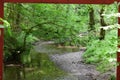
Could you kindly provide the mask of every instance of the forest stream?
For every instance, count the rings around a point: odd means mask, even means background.
[[[111,80],[110,78],[113,73],[115,74],[115,71],[113,70],[110,71],[105,73],[100,73],[100,72],[96,70],[96,66],[94,65],[84,63],[82,56],[83,55],[85,50],[84,49],[76,48],[59,48],[52,44],[54,43],[51,42],[38,42],[34,44],[34,48],[35,49],[31,50],[30,58],[30,62],[28,62],[26,66],[23,67],[15,65],[6,65],[4,68],[4,80]]]

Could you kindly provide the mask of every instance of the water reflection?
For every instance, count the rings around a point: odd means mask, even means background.
[[[71,52],[75,52],[81,50],[79,48],[75,47],[65,46],[67,47],[57,46],[53,44],[45,44],[37,43],[36,47],[35,45],[34,47],[35,51],[42,53],[55,54],[61,54]]]
[[[20,67],[22,66],[18,66],[14,65],[13,67],[13,65],[9,66],[11,65],[4,67],[4,80],[23,80],[24,78],[25,77],[23,68]]]
[[[24,65],[7,65],[4,69],[4,80],[53,80],[53,78],[60,76],[64,74],[65,74],[62,70],[58,69],[53,62],[51,62],[47,54],[39,53],[40,54],[35,53],[37,54],[33,53],[36,55],[33,56],[31,61],[32,61],[28,67],[28,64],[23,66]]]
[[[66,73],[60,69],[50,60],[49,56],[50,54],[61,53],[59,54],[63,53],[70,52],[78,51],[78,49],[73,48],[75,49],[60,48],[56,48],[56,46],[52,45],[38,45],[33,48],[36,48],[31,50],[31,54],[29,56],[29,60],[25,61],[25,64],[23,65],[8,65],[4,67],[4,80],[55,80],[64,76],[68,74]]]

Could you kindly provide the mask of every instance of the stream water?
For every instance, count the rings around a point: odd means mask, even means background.
[[[115,71],[114,70],[106,73],[102,74],[98,71],[97,71],[95,66],[94,65],[86,64],[83,61],[82,56],[84,52],[84,49],[75,48],[67,47],[68,48],[64,47],[63,48],[61,47],[59,48],[51,43],[52,42],[37,42],[34,46],[34,47],[31,51],[30,55],[28,57],[24,57],[26,58],[26,60],[24,60],[25,64],[24,66],[16,65],[10,64],[12,65],[5,65],[4,68],[4,80],[114,80],[116,79],[111,79],[111,73],[112,75]]]
[[[31,53],[29,57],[30,57],[30,61],[29,61],[23,66],[18,65],[14,65],[10,64],[11,65],[5,65],[4,70],[4,80],[77,80],[72,78],[75,78],[73,77],[67,76],[67,72],[65,72],[56,65],[55,64],[50,58],[50,55],[57,54],[62,54],[66,53],[79,51],[79,49],[77,48],[69,49],[71,48],[58,48],[54,45],[50,45],[47,41],[47,45],[43,41],[42,45],[40,42],[35,44],[38,44],[33,47],[35,48],[31,50]],[[64,77],[65,76],[67,77]]]

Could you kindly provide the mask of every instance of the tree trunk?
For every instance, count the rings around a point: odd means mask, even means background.
[[[100,11],[100,25],[103,27],[107,26],[106,22],[105,24],[104,16],[101,15],[104,13],[104,8],[102,7]],[[99,39],[102,40],[104,40],[105,36],[105,31],[102,27],[100,30],[100,35]]]
[[[94,28],[95,22],[94,15],[94,11],[93,7],[90,7],[89,18],[89,30],[87,31],[91,31],[95,30],[95,26]]]
[[[20,27],[21,17],[21,4],[10,4],[12,3],[8,4],[7,6],[9,9],[9,11],[8,15],[9,13],[7,21],[8,19],[11,25],[12,30],[16,32],[19,32],[20,31]]]

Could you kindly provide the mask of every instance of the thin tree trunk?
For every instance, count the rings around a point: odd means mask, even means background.
[[[95,30],[95,26],[94,28],[95,22],[94,15],[94,11],[93,7],[90,7],[89,18],[89,30],[87,31],[91,31]]]
[[[11,8],[9,10],[9,14],[8,19],[11,25],[12,30],[16,32],[19,32],[20,31],[20,27],[21,17],[21,4],[14,4],[12,3],[11,5],[11,3],[7,5],[9,7],[7,8]]]
[[[14,28],[15,24],[14,26],[15,22],[14,24],[15,19],[15,15],[14,10],[15,12],[14,8],[14,4],[11,4],[11,3],[7,5],[9,9],[9,14],[8,19],[11,25],[11,29],[14,30]]]
[[[100,25],[103,27],[108,25],[105,23],[104,16],[101,15],[104,13],[104,8],[102,7],[100,11]],[[105,36],[105,31],[102,27],[100,30],[100,35],[99,39],[102,40],[104,40]]]

